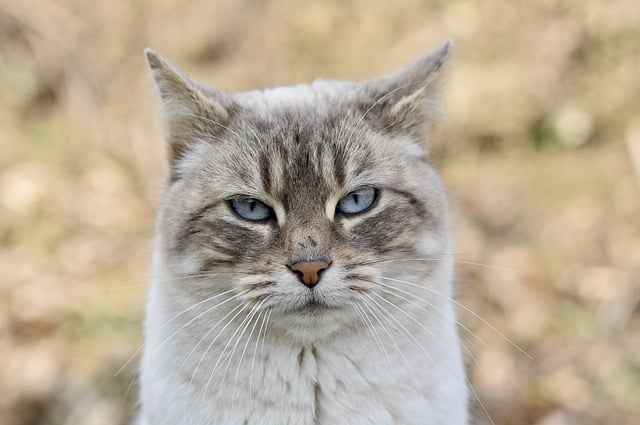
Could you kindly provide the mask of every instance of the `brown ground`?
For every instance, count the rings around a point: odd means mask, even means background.
[[[443,1],[329,1],[321,2],[225,0],[111,2],[0,0],[0,360],[0,425],[90,425],[125,424],[135,405],[134,364],[113,376],[138,345],[155,205],[164,172],[164,154],[149,75],[141,51],[149,45],[200,78],[228,90],[301,82],[318,77],[361,78],[379,74],[414,59],[451,36],[457,44],[446,96],[448,119],[437,134],[432,151],[456,201],[459,242],[459,300],[483,318],[461,311],[464,321],[479,338],[467,337],[475,357],[469,361],[475,388],[497,425],[637,424],[640,411],[640,11],[637,0]],[[534,357],[526,357],[484,323],[485,319]],[[482,409],[476,409],[477,423],[489,423]]]

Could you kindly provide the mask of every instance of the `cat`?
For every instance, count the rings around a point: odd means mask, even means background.
[[[196,83],[151,50],[145,52],[159,95],[168,144],[170,176],[160,203],[154,244],[153,277],[146,314],[145,345],[140,377],[139,425],[254,425],[360,425],[462,425],[468,422],[468,395],[452,296],[454,247],[446,193],[438,174],[426,157],[424,140],[437,117],[439,85],[451,47],[450,43],[394,74],[362,83],[317,80],[311,84],[230,94]]]

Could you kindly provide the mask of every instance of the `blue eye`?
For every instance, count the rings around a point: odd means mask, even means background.
[[[365,187],[351,192],[340,200],[337,205],[336,212],[346,215],[353,215],[363,213],[372,208],[378,195],[377,190],[371,187]]]
[[[232,209],[240,218],[251,221],[264,221],[272,217],[273,213],[272,209],[257,199],[251,198],[234,198],[229,201],[229,203]]]

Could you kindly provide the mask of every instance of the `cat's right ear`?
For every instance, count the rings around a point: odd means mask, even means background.
[[[170,63],[166,61],[148,47],[144,52],[153,75],[160,98],[164,120],[168,131],[167,138],[169,145],[169,158],[172,166],[188,152],[189,145],[199,140],[214,139],[217,133],[222,132],[229,120],[229,107],[230,101],[226,95],[213,89],[203,87],[191,80]]]

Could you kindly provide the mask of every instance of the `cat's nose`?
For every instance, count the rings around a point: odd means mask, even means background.
[[[297,275],[298,279],[305,285],[310,288],[312,288],[319,282],[323,271],[330,267],[331,263],[331,260],[325,257],[321,257],[303,261],[299,261],[288,265],[288,268]]]

